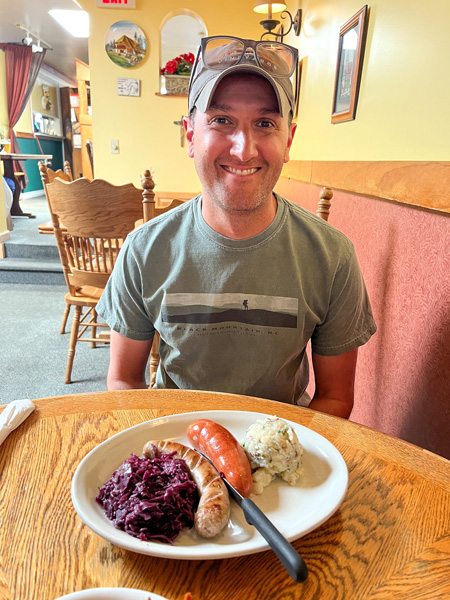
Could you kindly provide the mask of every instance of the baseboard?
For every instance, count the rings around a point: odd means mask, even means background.
[[[21,198],[24,199],[29,199],[42,196],[44,195],[44,191],[42,188],[41,190],[37,190],[28,192],[22,192],[21,194]]]

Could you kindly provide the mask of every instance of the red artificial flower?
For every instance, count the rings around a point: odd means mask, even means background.
[[[194,63],[195,59],[194,55],[192,53],[188,53],[186,54],[182,54],[181,57],[182,58],[187,62],[191,63],[192,64]]]
[[[192,70],[195,59],[194,55],[191,53],[186,53],[188,54],[183,54],[167,62],[166,66],[161,70],[161,74],[173,74],[190,75]]]
[[[165,72],[169,73],[170,74],[174,74],[178,67],[178,63],[174,60],[172,60],[168,62],[165,67]]]

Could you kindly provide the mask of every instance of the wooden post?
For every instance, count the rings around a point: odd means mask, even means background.
[[[73,179],[72,171],[71,169],[70,162],[66,160],[64,163],[64,172],[69,176],[72,181]]]
[[[44,185],[44,190],[47,183],[48,185],[49,181],[47,168],[43,161],[39,161],[38,163],[38,167],[40,172],[41,180],[42,180]]]
[[[87,146],[87,141],[93,142],[92,125],[92,116],[89,111],[88,89],[90,89],[90,66],[80,60],[75,58],[77,83],[79,100],[80,105],[78,115],[78,119],[80,124],[81,142],[81,157],[82,175],[91,180],[93,179],[93,172]]]
[[[333,192],[329,187],[324,187],[320,193],[320,199],[318,204],[318,208],[316,214],[320,217],[326,221],[328,221],[329,214],[330,212],[331,200],[333,196]]]
[[[141,185],[143,189],[142,196],[143,194],[143,211],[144,223],[154,218],[156,214],[155,194],[153,190],[155,186],[153,179],[149,170],[145,170],[143,175],[141,177]]]

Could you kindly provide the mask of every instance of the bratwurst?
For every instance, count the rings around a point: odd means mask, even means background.
[[[230,432],[221,425],[213,421],[206,419],[200,419],[191,423],[187,430],[187,437],[192,446],[208,457],[212,462],[216,468],[243,497],[247,497],[251,494],[253,485],[251,467],[249,461],[243,448]]]
[[[200,496],[198,508],[194,517],[195,528],[199,535],[205,538],[212,538],[219,534],[228,522],[230,515],[230,502],[228,492],[220,476],[211,464],[197,452],[179,443],[165,440],[153,440],[146,443],[142,453],[148,458],[155,458],[154,446],[162,453],[166,454],[175,452],[175,457],[184,460],[196,485]]]

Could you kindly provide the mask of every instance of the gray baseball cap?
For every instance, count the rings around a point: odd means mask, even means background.
[[[274,77],[271,73],[257,65],[254,52],[245,52],[245,54],[240,62],[225,69],[217,70],[206,65],[200,60],[191,85],[188,100],[189,115],[195,107],[203,113],[207,111],[211,103],[215,91],[222,80],[231,74],[246,73],[263,77],[272,85],[278,102],[279,111],[282,117],[287,116],[291,111],[294,115],[295,100],[291,78],[287,75]],[[208,64],[214,64],[214,55],[221,56],[226,55],[228,45],[220,46],[208,52]],[[271,60],[277,60],[276,53],[271,53]]]

